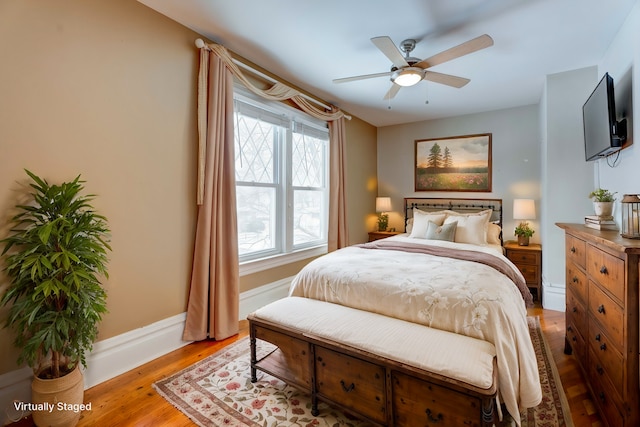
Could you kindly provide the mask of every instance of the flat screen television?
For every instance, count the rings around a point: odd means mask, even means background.
[[[590,161],[607,156],[621,149],[623,143],[626,138],[626,119],[618,121],[616,115],[614,88],[614,82],[612,77],[606,72],[596,87],[583,106],[583,117],[585,152],[586,161]]]

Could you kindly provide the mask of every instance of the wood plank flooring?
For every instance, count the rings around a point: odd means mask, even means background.
[[[188,418],[157,394],[152,387],[153,383],[172,374],[221,349],[240,338],[248,335],[248,323],[244,321],[240,323],[241,330],[239,335],[220,342],[205,341],[191,344],[108,381],[100,384],[85,391],[85,403],[92,402],[92,410],[83,413],[79,426],[135,426],[139,427],[176,426],[194,426]],[[576,427],[603,427],[601,421],[593,406],[590,395],[574,358],[564,354],[564,313],[538,308],[529,309],[529,314],[539,316],[544,334],[551,348],[571,409],[572,418]],[[31,418],[25,418],[11,427],[32,426]]]

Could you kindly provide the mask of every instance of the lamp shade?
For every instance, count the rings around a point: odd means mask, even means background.
[[[387,212],[391,211],[391,202],[390,197],[377,197],[376,200],[376,212]]]
[[[513,215],[514,219],[521,220],[527,220],[536,218],[535,203],[533,199],[514,199],[513,210]]]

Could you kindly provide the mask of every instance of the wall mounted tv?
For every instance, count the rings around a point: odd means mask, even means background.
[[[607,72],[603,77],[583,106],[583,116],[585,151],[585,155],[586,161],[590,161],[605,157],[623,148],[623,143],[626,138],[626,119],[617,120],[616,113],[614,86],[614,80]]]

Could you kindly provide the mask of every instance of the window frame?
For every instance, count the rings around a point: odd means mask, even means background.
[[[240,267],[240,276],[250,274],[327,253],[329,186],[329,134],[327,122],[314,118],[303,112],[280,102],[271,101],[262,99],[242,88],[235,86],[234,91],[234,146],[237,129],[235,112],[245,113],[252,111],[260,119],[265,116],[267,122],[279,126],[284,135],[278,135],[282,140],[274,141],[274,173],[275,184],[267,184],[236,180],[236,187],[269,187],[276,188],[276,218],[274,232],[274,248],[254,252],[248,255],[239,255]],[[322,187],[294,186],[292,173],[293,145],[293,133],[303,133],[295,128],[300,128],[309,132],[327,136],[323,152],[324,167],[322,171]],[[321,191],[323,204],[325,212],[321,219],[321,239],[294,245],[294,196],[296,191]],[[264,112],[264,116],[260,116],[259,112]]]

